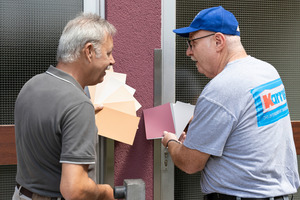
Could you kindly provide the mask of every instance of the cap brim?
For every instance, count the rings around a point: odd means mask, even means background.
[[[189,27],[183,27],[185,28],[174,29],[173,32],[180,36],[185,37],[189,37],[189,33],[194,32],[200,30],[195,28]]]

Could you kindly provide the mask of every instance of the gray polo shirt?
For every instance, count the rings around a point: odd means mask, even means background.
[[[94,107],[80,85],[73,77],[62,71],[52,66],[50,66],[46,72],[35,76],[26,83],[21,90],[17,98],[15,105],[15,126],[17,157],[18,161],[16,181],[21,185],[33,192],[44,196],[55,197],[60,197],[61,163],[86,164],[95,165],[97,130],[95,123]]]

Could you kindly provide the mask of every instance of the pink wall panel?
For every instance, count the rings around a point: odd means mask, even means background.
[[[137,113],[141,118],[139,126],[133,146],[115,142],[115,185],[123,185],[123,180],[140,178],[144,180],[146,184],[146,199],[149,200],[153,199],[153,141],[146,141],[144,123],[142,115],[142,110],[148,108],[153,107],[153,57],[155,48],[160,48],[161,40],[161,0],[106,0],[106,18],[110,23],[114,24],[117,29],[117,33],[114,39],[114,46],[113,55],[116,61],[114,68],[115,72],[127,73],[127,84],[136,89],[135,97],[143,107]]]

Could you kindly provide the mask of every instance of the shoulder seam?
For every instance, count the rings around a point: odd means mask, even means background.
[[[211,103],[216,105],[220,107],[226,111],[228,113],[236,120],[237,120],[236,116],[228,109],[218,102],[203,95],[204,96],[200,96],[200,98],[204,98],[205,99]]]

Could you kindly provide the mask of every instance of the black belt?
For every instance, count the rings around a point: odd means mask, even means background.
[[[22,187],[17,183],[17,188],[19,189],[21,187],[20,192],[22,194],[26,196],[27,197],[32,198],[33,194],[32,192],[22,186]],[[51,197],[53,198],[49,198],[52,200],[57,200],[57,197]],[[64,200],[64,198],[61,198],[61,200]]]
[[[21,187],[20,192],[21,193],[26,196],[30,198],[32,198],[33,193],[25,188],[23,187]],[[17,187],[19,190],[20,186],[17,182]]]
[[[204,200],[237,200],[237,198],[238,197],[229,195],[217,193],[212,193],[204,196]],[[270,200],[270,198],[239,198],[242,200]],[[284,200],[284,197],[286,196],[278,196],[273,198],[275,199],[273,200]]]

